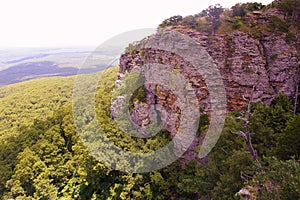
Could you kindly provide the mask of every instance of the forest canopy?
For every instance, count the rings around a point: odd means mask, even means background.
[[[71,106],[68,102],[57,108],[53,115],[43,119],[35,120],[33,124],[14,130],[0,149],[0,190],[2,199],[126,199],[208,199],[212,198],[221,199],[236,198],[236,194],[242,187],[254,189],[263,198],[273,198],[292,199],[300,198],[299,185],[299,165],[297,161],[300,152],[299,145],[299,139],[300,115],[293,116],[291,111],[292,103],[284,94],[277,96],[273,104],[269,106],[258,103],[253,104],[253,114],[251,118],[251,129],[254,147],[258,152],[260,165],[252,160],[244,139],[232,133],[244,129],[244,122],[239,119],[243,114],[236,112],[230,113],[227,117],[225,126],[220,139],[211,153],[207,162],[200,164],[192,159],[183,169],[179,161],[167,167],[158,171],[141,174],[134,174],[116,171],[105,166],[91,155],[81,141],[76,132],[72,114]],[[107,131],[106,134],[120,147],[134,151],[146,152],[152,149],[158,148],[170,140],[169,132],[161,133],[157,137],[146,140],[132,138],[116,129],[107,111],[110,104],[110,96],[114,86],[117,68],[113,68],[103,72],[103,78],[98,87],[97,96],[100,104],[98,104],[99,120],[105,121],[103,129]],[[282,174],[288,168],[288,173]]]

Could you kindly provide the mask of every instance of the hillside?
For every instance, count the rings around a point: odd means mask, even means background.
[[[61,199],[65,200],[74,199],[84,200],[89,199],[156,199],[188,200],[235,199],[300,199],[300,147],[300,115],[298,90],[300,77],[299,70],[299,36],[300,6],[297,0],[282,0],[266,6],[256,3],[238,4],[231,9],[223,9],[220,5],[213,6],[193,16],[175,16],[165,20],[158,28],[157,33],[127,47],[120,59],[120,67],[113,67],[101,72],[71,77],[41,78],[11,85],[0,88],[0,199],[6,200]],[[221,91],[218,95],[226,97],[225,106],[217,104],[222,110],[215,115],[224,116],[221,133],[208,155],[198,158],[212,122],[214,102],[222,101],[216,97],[211,91]],[[177,134],[178,128],[187,128],[186,135]],[[197,109],[184,109],[191,104]],[[143,84],[149,79],[153,81],[149,84]],[[185,153],[177,155],[178,149]],[[199,62],[201,67],[195,67]],[[218,87],[210,89],[212,85]],[[160,81],[161,85],[154,81]]]
[[[282,190],[281,197],[295,198],[299,197],[299,164],[292,157],[300,154],[298,146],[299,140],[299,113],[295,118],[290,110],[292,106],[291,102],[285,95],[279,95],[271,106],[265,106],[259,103],[253,105],[255,111],[251,120],[251,130],[256,132],[253,138],[253,144],[258,151],[260,159],[264,156],[268,156],[261,160],[263,166],[258,166],[252,160],[244,140],[231,132],[243,130],[243,121],[238,119],[239,113],[231,113],[228,117],[220,139],[214,149],[209,155],[209,160],[201,164],[192,160],[183,167],[179,160],[161,170],[141,174],[120,172],[106,166],[90,154],[86,145],[96,146],[102,143],[96,139],[82,145],[87,138],[97,138],[98,131],[92,132],[88,130],[83,135],[77,134],[70,103],[66,103],[51,115],[47,115],[47,120],[35,120],[32,126],[21,128],[17,137],[11,136],[6,138],[0,149],[0,188],[2,199],[37,199],[41,198],[48,199],[126,199],[130,197],[138,199],[193,199],[214,197],[218,199],[226,199],[233,197],[243,186],[252,192],[261,187],[261,195],[267,196],[269,200],[276,198],[278,187]],[[118,68],[113,68],[102,72],[102,80],[97,87],[96,100],[96,111],[104,133],[117,145],[123,149],[133,152],[150,152],[164,146],[170,139],[169,131],[163,131],[152,139],[135,138],[130,136],[118,128],[116,123],[110,117],[109,108]],[[83,122],[92,127],[92,125],[83,111],[82,114]],[[108,143],[102,147],[110,150],[110,154],[114,154],[114,150],[107,147]],[[41,80],[35,80],[22,84],[38,83]],[[53,81],[57,78],[41,79],[47,81]],[[126,164],[111,160],[120,166]],[[279,175],[284,172],[285,180]],[[104,150],[104,159],[108,152]],[[206,124],[202,120],[204,130]]]
[[[73,84],[74,77],[55,77],[51,78],[47,78],[37,79],[29,81],[11,85],[4,87],[0,88],[0,135],[1,138],[13,135],[17,130],[23,126],[28,126],[33,124],[34,120],[45,120],[49,116],[51,116],[53,112],[65,104],[69,103],[70,101]]]

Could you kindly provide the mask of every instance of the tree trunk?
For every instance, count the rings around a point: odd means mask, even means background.
[[[298,92],[299,87],[298,89],[299,85],[299,83],[296,88],[295,99],[294,106],[294,110],[293,111],[294,117],[296,115],[297,107],[297,103],[299,91]]]
[[[257,158],[257,153],[252,144],[252,142],[250,132],[250,125],[251,109],[251,104],[253,101],[253,96],[256,86],[256,84],[255,84],[252,89],[250,98],[247,109],[246,118],[246,129],[245,131],[246,139],[249,151],[252,156],[253,161],[259,162]]]

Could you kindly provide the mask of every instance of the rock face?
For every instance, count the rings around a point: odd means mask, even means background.
[[[293,41],[288,43],[286,40],[286,33],[276,32],[266,32],[262,31],[260,37],[255,37],[251,34],[240,31],[234,31],[230,33],[211,36],[207,34],[180,25],[166,28],[164,31],[168,31],[175,30],[191,38],[205,50],[211,57],[218,68],[223,79],[226,92],[227,102],[227,111],[241,110],[249,100],[251,91],[254,85],[256,86],[253,96],[254,102],[262,102],[266,104],[270,104],[276,94],[282,92],[294,99],[296,89],[299,82],[299,53],[297,50],[297,45],[300,41]],[[144,65],[153,63],[167,65],[180,72],[189,82],[195,91],[202,113],[210,115],[210,96],[207,85],[203,77],[192,70],[193,66],[183,58],[173,53],[164,50],[149,48],[144,48],[125,53],[121,57],[117,85],[121,85],[123,77],[136,68],[143,68]],[[134,107],[131,113],[132,120],[141,126],[146,126],[150,121],[150,114],[145,111],[156,103],[166,109],[163,114],[164,128],[169,131],[172,136],[176,134],[180,121],[181,111],[175,103],[177,97],[173,94],[168,89],[158,85],[152,84],[145,86],[147,93],[147,102],[135,102]],[[248,18],[249,22],[257,24],[269,24],[268,18],[272,15],[277,15],[283,19],[283,15],[277,11],[272,11],[258,12]],[[182,159],[187,160],[193,158],[195,149],[201,139],[201,134],[190,147]],[[113,111],[115,106],[113,102],[112,109]]]

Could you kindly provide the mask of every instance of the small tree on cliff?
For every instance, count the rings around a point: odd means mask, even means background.
[[[169,26],[173,26],[177,25],[181,20],[182,22],[183,17],[179,15],[175,15],[177,16],[173,16],[169,18],[164,20],[159,26],[161,28],[163,28]]]
[[[206,14],[206,19],[209,24],[210,26],[211,24],[211,34],[214,35],[216,30],[220,24],[220,15],[223,13],[224,9],[220,4],[216,4],[218,5],[208,6],[210,7],[203,12],[204,13]]]
[[[257,70],[255,73],[257,76],[253,84],[248,103],[247,108],[245,115],[245,117],[239,117],[240,120],[244,121],[244,131],[240,130],[237,134],[243,137],[246,141],[249,152],[251,154],[252,158],[252,160],[256,162],[260,165],[257,154],[257,151],[254,149],[251,136],[251,131],[250,127],[251,125],[250,121],[252,114],[252,106],[254,93],[256,89],[258,81],[259,74]],[[243,98],[246,100],[246,99],[244,96]]]

